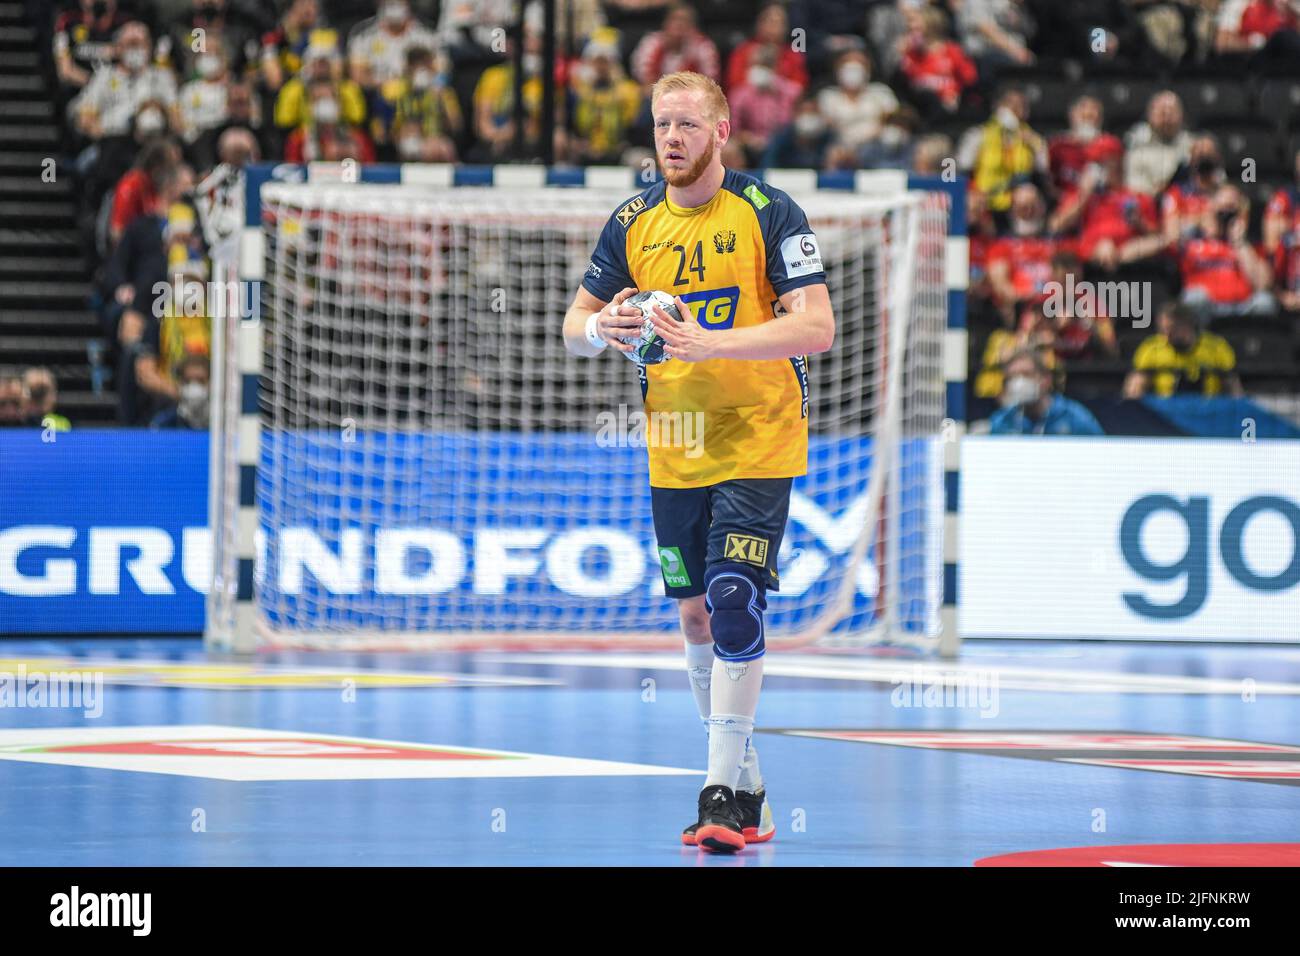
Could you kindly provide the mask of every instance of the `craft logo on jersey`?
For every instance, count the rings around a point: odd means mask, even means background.
[[[714,234],[713,239],[716,252],[722,254],[734,252],[736,247],[736,233],[732,230],[723,230]]]
[[[627,227],[646,206],[644,199],[637,197],[620,209],[617,214],[617,218],[621,225]]]
[[[731,533],[726,536],[724,552],[726,560],[734,560],[753,564],[761,567],[765,566],[769,541],[765,538]]]
[[[663,240],[649,244],[644,245],[640,248],[643,253],[653,251],[662,248],[666,248],[674,244],[674,240],[669,239],[667,240]]]
[[[683,302],[690,306],[698,323],[705,328],[717,330],[731,328],[734,323],[740,292],[739,286],[732,286],[723,288],[690,292],[680,296]]]

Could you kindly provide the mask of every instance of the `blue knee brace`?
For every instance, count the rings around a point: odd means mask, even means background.
[[[760,657],[765,653],[763,614],[766,608],[765,585],[756,569],[736,562],[721,562],[707,566],[705,576],[706,604],[710,612],[711,628],[716,656],[722,660],[745,661]]]

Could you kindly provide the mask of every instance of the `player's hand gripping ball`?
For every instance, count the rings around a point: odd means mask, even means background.
[[[650,310],[656,304],[672,318],[679,322],[683,321],[683,317],[676,305],[672,296],[663,291],[643,291],[631,296],[621,304],[639,308],[644,319],[639,336],[621,338],[621,341],[634,347],[632,351],[622,353],[630,360],[639,365],[650,365],[662,363],[671,357],[664,352],[665,342],[654,329]]]

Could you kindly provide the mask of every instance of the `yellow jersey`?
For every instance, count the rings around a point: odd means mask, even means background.
[[[582,284],[592,294],[606,303],[627,286],[681,297],[704,328],[725,329],[755,326],[785,314],[778,297],[798,288],[826,283],[819,247],[802,209],[782,191],[744,173],[726,169],[721,188],[706,204],[686,209],[669,202],[662,180],[621,205],[604,226]],[[788,359],[762,360],[711,359],[693,364],[676,360],[638,368],[650,435],[657,423],[697,412],[700,441],[681,447],[648,441],[650,485],[668,488],[705,487],[732,479],[797,477],[807,472],[808,375],[805,355]]]
[[[1210,397],[1221,395],[1225,387],[1225,378],[1236,368],[1235,354],[1230,344],[1223,338],[1212,333],[1202,332],[1191,350],[1184,352],[1177,351],[1164,334],[1153,335],[1142,342],[1134,354],[1133,368],[1150,374],[1152,394],[1161,397],[1190,392]]]

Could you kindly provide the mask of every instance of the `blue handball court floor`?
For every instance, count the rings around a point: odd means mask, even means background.
[[[669,866],[876,865],[1300,865],[1300,648],[971,641],[955,663],[891,654],[770,653],[755,740],[778,830],[774,840],[725,858],[680,845],[703,779],[707,743],[690,695],[680,653],[503,652],[412,654],[266,654],[240,659],[208,656],[197,639],[0,641],[0,841],[9,865],[636,865]]]

